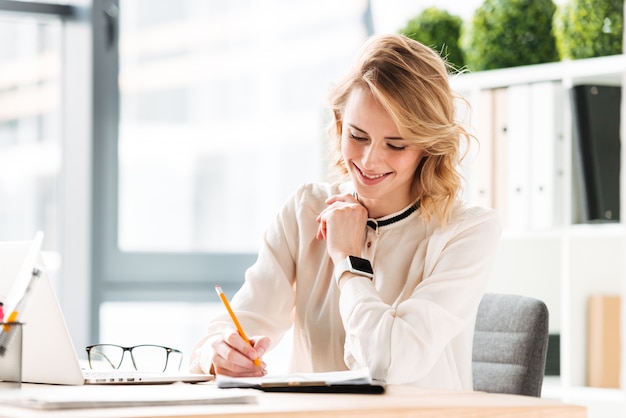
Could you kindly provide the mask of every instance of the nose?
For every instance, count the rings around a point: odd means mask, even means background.
[[[365,149],[363,155],[362,163],[364,169],[372,168],[376,167],[377,164],[382,157],[383,150],[379,149],[375,144],[369,144]]]

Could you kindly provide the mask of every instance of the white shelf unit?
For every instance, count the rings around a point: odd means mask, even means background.
[[[550,332],[560,334],[560,377],[546,378],[544,386],[545,396],[559,398],[565,401],[584,404],[598,402],[618,405],[621,409],[626,403],[626,379],[622,378],[621,389],[599,389],[586,386],[586,356],[587,298],[593,294],[626,294],[626,211],[624,207],[626,185],[621,181],[621,223],[601,224],[582,223],[577,183],[577,171],[573,162],[577,146],[574,140],[569,90],[572,86],[582,84],[622,85],[626,72],[626,55],[612,56],[454,75],[450,78],[453,89],[467,98],[473,109],[469,121],[471,129],[481,142],[480,149],[490,156],[486,160],[499,160],[499,166],[509,170],[520,170],[519,159],[530,158],[530,165],[521,168],[530,172],[523,175],[535,175],[533,158],[545,158],[541,154],[517,155],[512,162],[510,154],[500,154],[480,136],[486,132],[480,125],[493,118],[498,109],[481,114],[485,109],[482,93],[503,90],[516,92],[520,87],[552,82],[559,100],[556,104],[532,104],[530,112],[536,111],[533,106],[546,106],[544,110],[556,123],[557,132],[552,144],[546,143],[546,152],[552,152],[552,163],[561,167],[553,167],[554,184],[553,215],[550,225],[537,226],[532,222],[519,224],[518,219],[506,220],[501,247],[493,271],[489,291],[524,294],[544,300],[550,309]],[[500,168],[486,165],[485,158],[471,153],[467,163],[468,199],[484,204],[491,203],[496,209],[503,190],[493,183],[503,176],[513,176],[520,173],[502,173]],[[489,178],[488,191],[472,186],[472,182],[480,183],[486,171]],[[622,364],[626,362],[626,343],[622,347]],[[509,100],[509,112],[519,104]],[[625,158],[621,157],[621,172],[625,173]],[[622,335],[626,335],[626,321],[622,319]],[[518,133],[510,130],[506,134],[509,140]],[[624,130],[624,106],[622,106],[622,137]],[[501,104],[493,98],[492,107],[498,108]],[[525,132],[527,139],[532,141],[532,134]],[[513,129],[515,124],[509,122],[507,127]],[[488,132],[493,138],[497,132]]]

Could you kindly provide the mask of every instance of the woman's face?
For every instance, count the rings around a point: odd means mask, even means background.
[[[399,211],[413,201],[411,190],[414,175],[423,155],[423,151],[402,138],[396,125],[387,111],[379,104],[368,90],[356,87],[351,93],[347,101],[343,116],[341,147],[344,160],[359,197],[368,209],[371,217],[380,217]]]

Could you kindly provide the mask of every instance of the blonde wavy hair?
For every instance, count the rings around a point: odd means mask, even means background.
[[[343,176],[348,175],[341,152],[343,113],[350,94],[355,88],[367,88],[392,118],[403,138],[424,150],[424,157],[416,170],[413,183],[414,198],[419,200],[424,218],[428,221],[433,217],[445,225],[462,185],[462,178],[457,168],[463,156],[460,150],[461,140],[468,142],[473,138],[455,119],[455,100],[465,100],[451,90],[448,80],[448,65],[434,50],[403,35],[395,34],[372,36],[366,41],[357,57],[355,64],[346,77],[332,88],[329,96],[333,119],[330,128],[330,134],[335,139],[334,164]]]

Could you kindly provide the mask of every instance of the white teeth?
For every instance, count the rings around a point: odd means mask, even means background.
[[[368,175],[362,172],[363,176],[369,179],[375,179],[380,178],[384,176],[384,174],[381,174],[373,176]]]
[[[372,176],[367,174],[364,172],[359,168],[355,166],[360,173],[365,177],[369,179],[377,179],[382,177],[386,175],[385,174],[381,174],[375,175]]]

